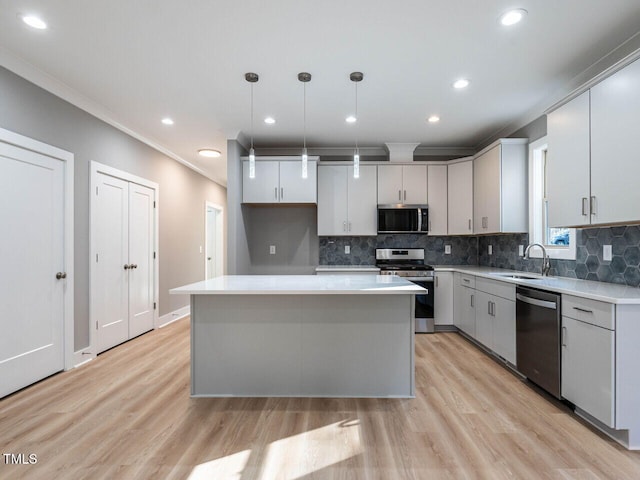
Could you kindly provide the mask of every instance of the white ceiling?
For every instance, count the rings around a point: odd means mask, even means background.
[[[249,88],[243,74],[251,70],[261,76],[255,87],[255,146],[301,146],[303,87],[296,74],[308,70],[314,77],[307,87],[307,146],[353,146],[357,127],[360,146],[380,146],[387,142],[417,142],[426,147],[475,147],[536,108],[546,109],[545,101],[568,85],[569,81],[640,30],[640,2],[636,0],[413,0],[394,1],[366,0],[187,0],[121,0],[99,1],[75,0],[0,0],[0,58],[5,66],[161,148],[174,157],[196,165],[215,181],[226,184],[226,139],[250,133]],[[351,71],[363,71],[364,79],[359,86],[359,121],[357,126],[345,123],[344,118],[354,110],[354,84],[348,79]],[[513,7],[526,8],[528,15],[522,24],[507,28],[498,24],[498,15]],[[50,25],[46,31],[35,31],[21,23],[19,16],[35,12]],[[195,151],[208,146],[223,151],[221,159],[201,159]],[[471,78],[471,86],[462,92],[451,88],[451,83],[460,76]],[[439,124],[428,124],[424,119],[433,113],[442,117]],[[269,127],[262,122],[266,115],[275,116],[277,123]],[[170,128],[159,122],[166,115],[176,120]]]

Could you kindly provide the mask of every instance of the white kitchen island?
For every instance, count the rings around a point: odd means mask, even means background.
[[[414,294],[424,292],[423,288],[397,277],[368,275],[284,276],[225,276],[172,289],[170,294],[187,294],[191,296],[191,394],[196,397],[223,396],[366,397],[393,397],[408,398],[414,396]]]

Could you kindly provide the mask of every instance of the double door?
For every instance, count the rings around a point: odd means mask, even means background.
[[[156,273],[154,256],[155,232],[155,190],[147,187],[102,173],[98,173],[95,191],[95,207],[92,217],[92,238],[95,264],[92,270],[92,314],[97,332],[97,353],[101,352],[152,329],[154,325],[155,293],[154,287]]]

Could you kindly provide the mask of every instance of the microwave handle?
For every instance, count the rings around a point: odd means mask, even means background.
[[[422,209],[418,208],[417,211],[418,209],[418,232],[421,232],[422,230]]]

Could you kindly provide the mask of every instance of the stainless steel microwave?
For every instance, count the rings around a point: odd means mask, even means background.
[[[378,205],[377,209],[378,213],[378,233],[428,233],[428,228],[429,224],[428,217],[428,205],[415,205],[393,204],[391,205]]]

